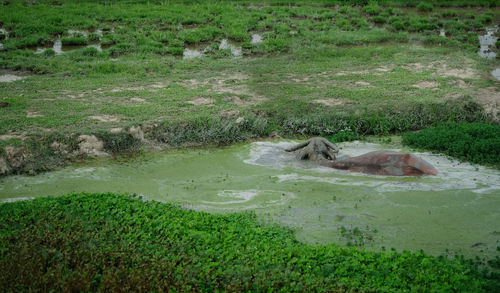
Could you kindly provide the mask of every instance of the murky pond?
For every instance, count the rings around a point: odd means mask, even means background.
[[[382,247],[412,250],[422,249],[428,253],[441,254],[447,250],[468,256],[484,256],[489,258],[497,254],[496,249],[500,244],[500,171],[450,160],[444,156],[425,153],[416,154],[435,166],[439,172],[439,176],[415,177],[399,177],[375,176],[332,169],[296,160],[294,155],[282,150],[294,142],[277,142],[258,142],[219,149],[183,150],[149,154],[123,162],[104,160],[71,166],[61,170],[32,177],[24,176],[13,176],[0,179],[0,199],[11,201],[47,195],[60,195],[72,192],[117,192],[142,194],[147,199],[178,203],[187,208],[212,212],[255,211],[262,220],[276,222],[293,228],[299,240],[309,243],[349,242],[376,250]],[[353,156],[384,148],[376,144],[354,142],[342,144],[341,154]]]

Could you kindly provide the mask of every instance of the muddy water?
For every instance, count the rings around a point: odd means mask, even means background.
[[[60,195],[72,192],[118,192],[142,194],[147,199],[176,203],[191,209],[213,212],[255,211],[262,220],[281,223],[294,229],[299,240],[309,243],[328,243],[332,242],[361,244],[368,249],[380,250],[382,246],[399,250],[422,250],[434,254],[442,254],[448,249],[453,253],[492,258],[499,253],[495,251],[500,244],[500,171],[452,161],[442,156],[430,154],[417,154],[438,168],[439,175],[435,177],[394,177],[374,176],[320,167],[310,163],[297,161],[291,153],[284,152],[283,148],[290,146],[293,142],[257,142],[249,145],[238,145],[222,149],[189,150],[150,154],[124,162],[105,160],[71,166],[61,170],[32,177],[12,176],[0,180],[0,199],[12,201],[47,195]],[[352,156],[383,148],[379,145],[363,143],[347,143],[342,145],[341,154]]]

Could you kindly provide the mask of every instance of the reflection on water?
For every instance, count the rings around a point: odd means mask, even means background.
[[[60,195],[72,192],[111,192],[139,194],[150,200],[176,203],[187,208],[219,213],[247,210],[255,211],[261,219],[277,222],[295,229],[298,240],[310,243],[347,243],[340,230],[358,228],[373,237],[373,241],[365,243],[365,248],[377,250],[381,247],[412,250],[422,249],[428,253],[440,254],[447,250],[469,256],[494,257],[500,236],[500,171],[480,166],[457,162],[440,155],[425,153],[415,154],[434,165],[439,172],[439,176],[409,177],[397,177],[369,175],[322,167],[309,162],[297,161],[293,153],[285,152],[284,148],[291,146],[294,142],[277,142],[259,142],[216,149],[181,150],[149,154],[123,162],[118,162],[108,159],[70,166],[61,170],[33,176],[11,176],[0,180],[0,198],[7,200],[52,195]],[[384,148],[376,144],[354,142],[341,144],[340,155],[353,156]],[[473,245],[480,242],[485,244],[479,247]]]
[[[230,50],[233,56],[238,58],[242,56],[242,48],[234,43],[231,42],[226,39],[223,39],[220,44],[219,47],[220,50]]]
[[[495,79],[500,81],[500,68],[497,68],[491,72],[491,74]]]
[[[202,56],[202,52],[196,49],[185,48],[184,51],[183,55],[183,59],[189,59],[198,58]]]
[[[258,34],[252,34],[252,36],[251,43],[253,44],[257,44],[262,42],[263,40],[262,41],[262,36]]]

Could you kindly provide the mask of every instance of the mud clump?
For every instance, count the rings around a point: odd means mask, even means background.
[[[12,168],[20,168],[25,162],[29,160],[30,156],[29,152],[23,147],[20,147],[6,146],[5,149],[6,156],[9,163]]]
[[[131,127],[130,127],[129,131],[128,131],[131,136],[136,139],[142,141],[144,141],[144,133],[143,129],[139,126],[133,126]]]
[[[102,157],[109,156],[109,154],[105,152],[104,151],[104,143],[98,139],[95,135],[80,135],[78,138],[79,142],[78,147],[79,145],[79,149],[78,151],[80,155],[85,155],[91,157]]]
[[[68,145],[55,141],[49,147],[55,152],[60,154],[61,155],[65,156],[69,155],[70,151],[70,147]]]
[[[10,169],[6,161],[3,157],[0,157],[0,175],[3,175],[9,173]]]
[[[7,102],[0,102],[0,108],[4,108],[9,106],[9,103]]]

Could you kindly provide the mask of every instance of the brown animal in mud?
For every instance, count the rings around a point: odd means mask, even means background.
[[[437,170],[430,164],[412,154],[395,152],[386,150],[370,152],[366,154],[336,161],[336,155],[339,151],[338,147],[322,137],[316,137],[285,150],[292,151],[300,150],[297,154],[297,158],[303,160],[311,160],[319,163],[320,165],[338,169],[377,175],[400,176],[408,176],[437,175]]]
[[[333,168],[351,171],[378,175],[401,176],[437,175],[437,170],[430,164],[412,154],[383,150],[379,151],[370,152],[366,154],[338,161],[322,162],[321,165]]]

